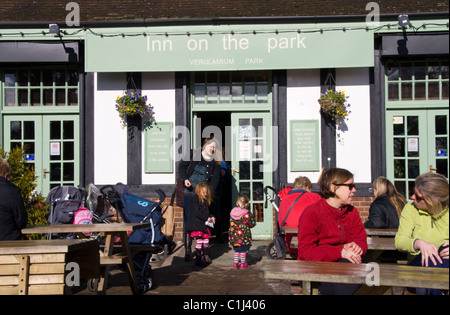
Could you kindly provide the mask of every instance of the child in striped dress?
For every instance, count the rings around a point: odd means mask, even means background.
[[[246,253],[250,250],[252,239],[252,237],[250,229],[256,225],[256,221],[252,213],[248,210],[249,206],[249,197],[242,195],[237,198],[236,206],[231,211],[230,216],[229,239],[230,245],[233,246],[234,251],[233,268],[241,268],[245,269],[250,267],[246,262]]]

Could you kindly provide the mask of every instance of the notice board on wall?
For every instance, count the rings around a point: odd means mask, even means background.
[[[173,129],[173,122],[157,122],[145,129],[144,135],[145,147],[145,156],[144,169],[146,173],[173,173],[172,133]]]
[[[320,145],[319,136],[319,120],[291,120],[290,125],[290,171],[320,171],[319,143]]]

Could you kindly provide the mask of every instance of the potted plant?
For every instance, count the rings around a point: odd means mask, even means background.
[[[153,106],[147,103],[147,96],[142,96],[140,92],[135,92],[127,91],[121,96],[119,95],[116,100],[116,109],[118,112],[124,127],[127,125],[127,117],[139,116],[143,118],[149,118],[151,122],[154,118]]]
[[[347,104],[348,95],[346,97],[344,91],[334,91],[330,89],[326,93],[321,95],[321,97],[318,101],[321,107],[322,113],[327,116],[334,120],[336,124],[340,124],[347,117],[350,112],[349,110],[350,104]]]

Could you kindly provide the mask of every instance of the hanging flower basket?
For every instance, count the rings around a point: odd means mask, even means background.
[[[116,100],[116,104],[115,105],[121,119],[122,124],[124,127],[127,126],[127,117],[132,117],[139,116],[143,118],[147,118],[151,121],[155,120],[154,119],[154,115],[153,106],[147,103],[147,96],[142,96],[140,92],[133,92],[127,91],[121,96],[119,95]]]
[[[333,90],[328,90],[326,94],[321,95],[321,97],[318,101],[320,105],[322,113],[327,116],[334,120],[336,124],[342,123],[344,119],[346,119],[350,113],[349,107],[351,106],[347,102],[348,96],[346,97],[343,91],[337,91],[333,92]]]

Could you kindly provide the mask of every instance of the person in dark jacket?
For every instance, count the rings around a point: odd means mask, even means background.
[[[21,238],[21,229],[26,227],[27,223],[27,215],[24,203],[20,191],[20,189],[11,182],[11,168],[8,162],[1,158],[0,159],[0,240],[15,240]]]
[[[393,229],[398,228],[400,214],[406,202],[405,198],[398,192],[393,184],[389,180],[384,177],[379,177],[374,181],[373,186],[375,199],[370,206],[368,220],[364,224],[364,228]]]
[[[215,138],[206,138],[202,146],[201,150],[194,150],[189,160],[180,162],[178,172],[184,183],[185,188],[184,193],[184,207],[183,211],[184,223],[185,247],[185,260],[190,261],[192,254],[191,248],[192,244],[192,238],[187,235],[186,230],[190,209],[190,202],[194,195],[194,191],[197,184],[201,182],[208,184],[211,189],[212,195],[214,196],[219,185],[220,177],[220,167],[215,159],[216,155],[216,148],[219,144]]]
[[[190,238],[196,238],[196,257],[195,266],[205,266],[211,263],[209,252],[209,239],[211,236],[211,231],[209,227],[213,227],[215,223],[215,218],[210,214],[209,210],[212,199],[210,187],[206,183],[202,182],[197,184],[195,190],[195,195],[190,202],[190,211],[187,226],[187,232]],[[202,259],[204,256],[204,262]]]

